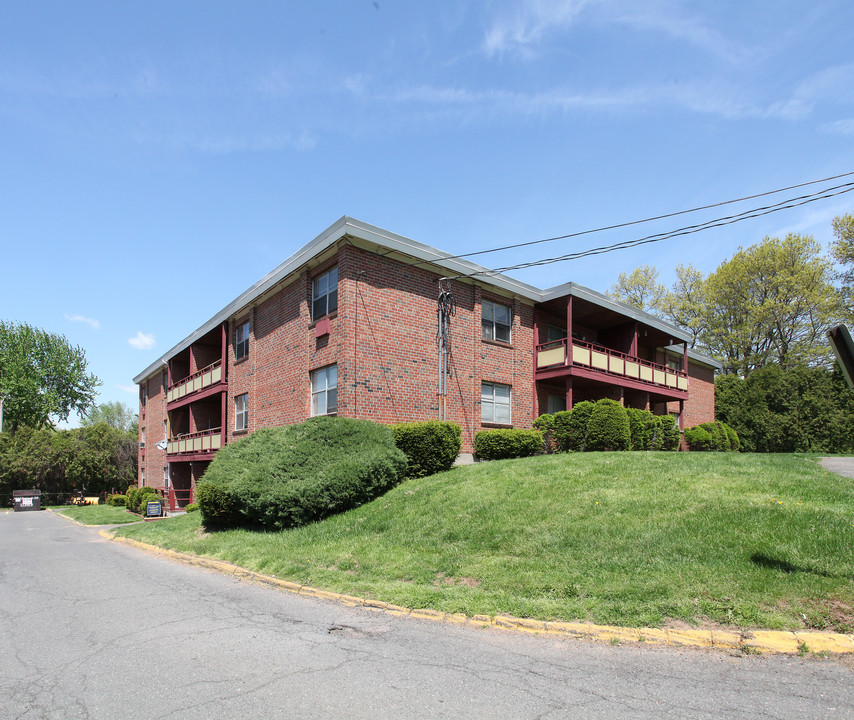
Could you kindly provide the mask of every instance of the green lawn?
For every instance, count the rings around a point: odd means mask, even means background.
[[[495,614],[637,626],[661,626],[673,621],[781,629],[818,628],[854,632],[854,481],[826,473],[811,456],[691,453],[582,453],[478,464],[403,484],[371,504],[311,526],[282,532],[227,531],[204,532],[198,514],[120,529],[120,534],[161,546],[227,560],[256,571],[318,587],[410,606],[470,614]]]
[[[96,505],[76,506],[71,505],[67,506],[55,506],[50,509],[54,512],[60,514],[86,525],[101,525],[139,522],[141,518],[126,511],[125,508],[105,505]]]

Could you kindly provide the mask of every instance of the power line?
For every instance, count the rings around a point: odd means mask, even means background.
[[[443,260],[459,259],[551,242],[575,238],[606,231],[624,228],[670,218],[754,199],[813,185],[827,182],[854,175],[852,171],[816,180],[809,181],[781,188],[683,210],[646,218],[542,239],[518,243],[455,255],[443,256]],[[433,262],[432,260],[423,260],[411,264],[416,266]]]
[[[784,200],[774,204],[749,210],[733,215],[707,221],[702,223],[644,237],[557,256],[517,264],[509,266],[453,276],[454,279],[487,275],[494,275],[510,271],[582,258],[629,248],[695,233],[712,228],[720,227],[807,204],[854,191],[854,182],[823,189],[814,193]],[[815,181],[792,187],[801,187],[821,181]],[[854,173],[847,173],[836,177],[845,177]],[[774,192],[758,195],[753,197],[768,195]]]

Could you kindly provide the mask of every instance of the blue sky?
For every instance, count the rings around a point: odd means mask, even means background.
[[[91,369],[103,380],[100,401],[138,402],[133,377],[276,265],[345,214],[440,248],[461,252],[545,238],[690,208],[854,170],[854,6],[849,0],[674,2],[656,0],[400,1],[292,2],[7,2],[0,4],[0,241],[3,247],[0,317],[61,333],[85,349]],[[626,251],[511,274],[542,288],[572,280],[602,291],[640,264],[655,264],[667,284],[677,263],[691,263],[708,273],[735,251],[773,234],[810,233],[826,247],[832,239],[831,218],[854,209],[854,193],[727,227]],[[475,259],[491,268],[630,239],[765,203],[755,201],[742,206]]]

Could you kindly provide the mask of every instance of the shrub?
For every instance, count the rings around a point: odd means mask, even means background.
[[[565,411],[559,411],[553,415],[553,442],[558,452],[567,452],[570,448],[570,439],[572,432],[571,420],[572,412],[570,409]]]
[[[608,399],[602,399],[596,403],[589,419],[585,441],[585,449],[589,451],[624,450],[630,450],[630,429],[628,416],[625,410],[618,402]]]
[[[681,436],[680,428],[676,419],[673,415],[653,416],[655,426],[650,444],[650,449],[660,451],[674,451],[679,449]]]
[[[154,488],[146,486],[147,487],[132,487],[128,489],[126,496],[126,501],[125,505],[127,509],[135,513],[141,514],[145,507],[146,497],[152,495],[160,497],[158,492]]]
[[[741,447],[739,437],[735,430],[725,423],[721,423],[725,430],[728,436],[730,443],[730,449],[735,452],[739,452]]]
[[[222,448],[211,463],[197,489],[197,499],[204,524],[211,527],[254,526],[272,529],[283,529],[306,524],[363,504],[386,492],[403,478],[406,471],[406,456],[397,448],[390,428],[370,421],[331,417],[316,417],[300,424],[277,428],[265,428]]]
[[[543,452],[543,433],[538,430],[508,429],[496,429],[492,430],[484,430],[476,433],[474,446],[477,457],[481,460],[494,460],[533,456]]]
[[[195,512],[199,510],[199,506],[197,502],[193,502],[186,505],[184,509],[186,513]]]
[[[691,451],[708,451],[712,449],[714,445],[713,436],[701,426],[696,426],[686,429],[684,435],[686,443]]]
[[[722,452],[729,451],[730,447],[730,440],[724,428],[717,422],[707,422],[698,426],[710,433],[712,444],[711,450]]]
[[[557,452],[560,449],[555,436],[555,415],[546,413],[540,416],[533,421],[533,428],[543,433],[543,449],[545,453],[550,454]]]
[[[563,451],[581,451],[586,449],[586,438],[589,421],[595,406],[593,402],[587,401],[583,401],[576,404],[569,413],[569,417],[565,421],[566,435],[562,447]]]
[[[406,456],[408,462],[406,476],[412,478],[422,477],[450,469],[459,454],[461,447],[461,427],[454,422],[432,421],[403,423],[393,426],[392,431],[395,444]]]
[[[641,451],[650,450],[655,432],[658,427],[656,418],[651,411],[643,409],[631,408],[625,408],[629,421],[631,449]]]
[[[124,507],[126,506],[126,495],[122,494],[111,494],[107,496],[107,504],[111,506]]]

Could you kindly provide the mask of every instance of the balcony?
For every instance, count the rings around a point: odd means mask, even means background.
[[[215,428],[209,430],[178,435],[168,440],[167,447],[167,455],[187,455],[212,454],[222,447],[222,428]]]
[[[604,382],[610,382],[624,386],[681,397],[688,394],[688,377],[686,372],[635,357],[591,343],[575,340],[571,341],[571,358],[567,356],[568,338],[541,344],[536,347],[536,370],[538,380],[568,375],[576,375]]]
[[[169,403],[180,400],[191,393],[195,393],[209,387],[217,384],[222,381],[222,361],[219,360],[174,384],[167,390],[167,403]]]

